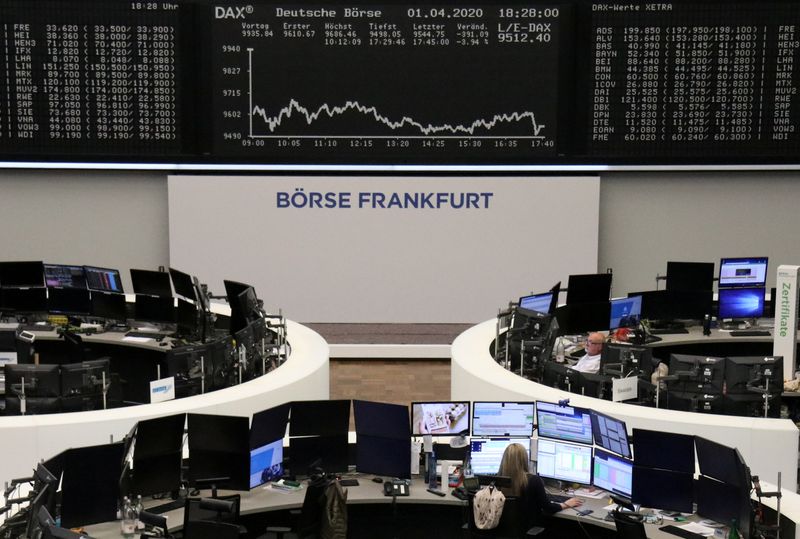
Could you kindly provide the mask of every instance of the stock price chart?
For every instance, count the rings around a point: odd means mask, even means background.
[[[3,151],[22,154],[73,155],[88,154],[145,155],[177,154],[180,147],[178,21],[179,6],[171,2],[110,2],[90,4],[72,1],[45,1],[29,2],[5,1],[0,8],[0,138],[3,142]]]
[[[211,7],[214,130],[213,154],[273,162],[404,163],[524,162],[556,154],[559,84],[559,46],[565,9],[560,5],[496,6],[440,6],[400,5],[349,7],[342,6],[257,4],[240,7]]]

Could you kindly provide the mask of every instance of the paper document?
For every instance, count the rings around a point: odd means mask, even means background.
[[[682,529],[705,536],[714,536],[714,529],[703,525],[696,522],[692,522],[685,525],[679,526]]]
[[[152,338],[148,337],[129,337],[127,336],[122,338],[123,341],[132,342],[142,343],[146,343],[153,340]]]

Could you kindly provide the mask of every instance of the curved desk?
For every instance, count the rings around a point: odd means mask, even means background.
[[[452,346],[451,379],[451,399],[456,400],[486,401],[519,400],[541,400],[551,402],[569,398],[571,404],[596,410],[625,421],[628,427],[699,435],[728,446],[738,448],[753,474],[773,484],[777,482],[777,474],[781,472],[785,495],[782,510],[792,520],[800,523],[800,498],[797,494],[798,430],[791,420],[726,416],[659,409],[612,402],[570,393],[528,380],[504,369],[490,356],[490,346],[496,334],[496,320],[489,320],[471,328],[457,337]],[[665,336],[662,341],[650,346],[708,343],[709,339],[736,343],[748,341],[718,333],[709,338],[691,334]],[[767,342],[769,337],[760,337]]]
[[[292,352],[288,359],[277,369],[243,384],[195,396],[159,403],[104,410],[41,415],[0,417],[0,439],[4,445],[0,462],[0,484],[13,478],[30,476],[36,462],[49,458],[68,448],[108,443],[110,439],[119,440],[140,420],[184,412],[249,416],[256,412],[293,400],[324,400],[329,398],[329,347],[319,334],[297,323],[285,321]],[[115,334],[92,336],[92,340],[114,338]],[[131,343],[140,346],[159,347],[148,343]]]

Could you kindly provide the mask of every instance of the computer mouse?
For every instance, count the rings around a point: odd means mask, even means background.
[[[378,477],[375,477],[371,480],[374,482],[378,483],[382,483],[384,482],[382,478]]]

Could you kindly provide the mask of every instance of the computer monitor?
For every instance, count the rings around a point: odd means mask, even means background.
[[[118,500],[120,500],[119,481],[122,469],[124,446],[121,442],[103,445],[69,449],[65,455],[64,468],[61,486],[61,523],[66,529],[115,520]]]
[[[60,314],[87,315],[91,313],[91,301],[89,289],[84,288],[47,288],[48,300],[48,312]]]
[[[693,474],[695,470],[694,436],[675,433],[634,428],[632,442],[633,446],[634,464],[638,467],[655,468],[677,472]]]
[[[351,400],[336,400],[292,401],[291,406],[289,429],[289,436],[335,435],[347,434],[349,430]]]
[[[43,287],[38,288],[4,288],[0,289],[0,311],[12,311],[29,314],[47,312],[48,307],[47,300],[47,289]]]
[[[91,306],[90,311],[92,316],[109,320],[125,321],[128,317],[127,310],[126,298],[124,294],[93,291],[91,293]]]
[[[184,428],[186,420],[186,414],[176,414],[174,415],[139,421],[136,427],[133,449],[132,464],[132,474],[130,484],[130,494],[143,496],[173,491],[180,487]]]
[[[714,263],[698,262],[685,262],[667,261],[666,289],[672,291],[695,291],[702,290],[704,291],[713,290],[714,270]]]
[[[178,335],[189,337],[196,336],[199,332],[200,325],[199,312],[196,305],[193,302],[177,297],[176,320],[176,324]]]
[[[641,318],[652,320],[664,320],[671,317],[670,308],[669,293],[665,290],[657,290],[655,291],[648,291],[632,292],[628,293],[628,297],[633,297],[638,296],[642,298],[641,314]]]
[[[750,480],[748,468],[738,450],[699,436],[695,436],[695,445],[700,474],[734,486],[750,488]]]
[[[566,363],[560,363],[553,361],[544,361],[542,369],[542,377],[541,382],[545,385],[567,391],[576,393],[580,392],[581,384],[581,373],[572,368]]]
[[[469,454],[470,464],[473,474],[480,475],[496,475],[499,470],[503,455],[508,446],[515,443],[523,446],[528,456],[527,460],[530,460],[530,439],[508,438],[496,438],[474,437],[470,439]]]
[[[710,314],[713,309],[713,290],[696,290],[692,291],[674,290],[666,290],[665,320],[702,320],[706,314]]]
[[[574,335],[596,331],[607,331],[610,318],[610,301],[604,301],[598,302],[565,305],[557,308],[555,312],[558,324],[560,334]]]
[[[250,463],[249,440],[249,418],[245,417],[201,414],[189,413],[187,417],[189,449],[189,465],[187,476],[191,483],[216,479],[215,486],[230,490],[249,490],[250,478],[249,467]]]
[[[186,273],[170,267],[169,270],[169,274],[175,293],[176,294],[183,297],[188,300],[195,301],[197,298],[192,276]]]
[[[574,371],[577,372],[577,380],[571,385],[572,392],[583,395],[606,400],[611,400],[613,392],[613,378],[610,376],[585,372],[580,372]]]
[[[353,400],[353,406],[357,438],[356,453],[356,471],[390,477],[410,478],[410,434],[408,407],[401,405],[357,400]]]
[[[626,498],[630,499],[632,495],[632,487],[633,463],[629,460],[596,448],[595,447],[594,454],[592,480],[592,484],[613,494],[620,495]]]
[[[591,411],[592,428],[594,439],[594,443],[602,448],[620,455],[628,459],[631,459],[631,454],[626,425],[624,421],[611,417],[596,411]]]
[[[610,302],[610,312],[609,329],[614,330],[620,328],[626,328],[637,327],[641,318],[642,308],[642,296],[632,296],[632,297],[613,299]]]
[[[718,294],[718,316],[722,319],[738,319],[759,318],[764,315],[765,299],[765,288],[720,288]]]
[[[87,285],[85,271],[83,266],[71,265],[44,264],[45,283],[47,287],[56,288],[71,288],[86,289]]]
[[[106,358],[66,364],[61,367],[62,406],[75,411],[96,409],[102,406],[101,398],[103,391],[103,382],[107,385],[111,383],[110,370],[110,360]],[[74,403],[66,402],[74,398]]]
[[[153,296],[168,297],[172,297],[172,292],[170,274],[166,272],[137,269],[131,269],[130,272],[134,294],[144,294]]]
[[[484,437],[494,436],[507,437],[521,437],[530,438],[533,433],[535,413],[534,415],[535,406],[534,402],[487,402],[477,401],[472,404],[472,435]]]
[[[590,485],[592,480],[592,447],[539,438],[537,445],[537,474],[542,477],[582,484]]]
[[[5,364],[4,369],[6,394],[18,396],[22,394],[24,380],[24,392],[27,398],[42,398],[59,397],[61,393],[61,378],[59,364]]]
[[[412,432],[414,436],[428,435],[439,436],[453,436],[470,430],[470,404],[467,400],[463,402],[412,402],[411,408],[412,426]]]
[[[230,325],[230,333],[234,334],[248,325],[248,318],[247,313],[240,297],[241,294],[245,293],[245,298],[249,297],[249,291],[252,290],[252,295],[255,296],[255,289],[249,284],[228,280],[223,281],[226,291],[227,300],[231,310]]]
[[[748,257],[746,258],[722,258],[720,262],[719,281],[719,289],[733,287],[765,287],[766,283],[768,263],[768,257]]]
[[[632,490],[631,499],[633,503],[649,508],[689,513],[693,511],[693,474],[638,466],[636,464],[633,469]]]
[[[281,438],[251,449],[250,450],[250,474],[249,485],[250,489],[260,486],[268,482],[275,481],[281,478],[284,474],[283,461],[283,438]]]
[[[286,436],[289,417],[290,405],[286,403],[253,414],[250,430],[250,449],[252,450],[272,442],[278,439],[282,439]]]
[[[44,287],[44,264],[40,261],[9,261],[7,262],[0,262],[0,287],[5,288],[19,288],[40,287]]]
[[[603,374],[620,378],[630,376],[635,376],[640,374],[649,375],[653,369],[653,357],[651,348],[614,343],[606,343],[601,353],[600,370]]]
[[[759,392],[767,391],[772,394],[781,394],[783,387],[783,356],[746,356],[742,357],[730,357],[726,358],[725,375],[726,394],[755,394],[757,391],[751,391],[748,387],[755,389]]]
[[[695,355],[679,354],[670,354],[669,371],[670,375],[677,375],[680,379],[669,382],[669,388],[684,392],[702,392],[712,394],[721,394],[725,381],[725,369],[726,363],[725,358]]]
[[[27,523],[23,537],[30,539],[41,539],[43,532],[43,527],[49,524],[45,522],[40,521],[39,517],[42,511],[50,513],[46,502],[51,492],[57,488],[58,484],[44,484],[38,491],[34,490],[34,496],[27,508]]]
[[[695,483],[695,498],[697,506],[697,514],[702,517],[722,523],[737,522],[742,539],[747,539],[751,538],[752,514],[752,507],[749,497],[749,487],[739,487],[723,483],[701,475]]]
[[[95,291],[120,293],[124,293],[122,282],[119,270],[115,269],[95,267],[93,266],[84,266],[88,286],[90,290]]]
[[[593,444],[593,438],[591,412],[586,409],[567,405],[563,406],[559,404],[537,401],[536,405],[537,417],[537,425],[539,436],[549,438],[585,444]]]
[[[232,337],[226,336],[206,343],[208,353],[208,357],[213,369],[207,370],[206,377],[207,384],[213,389],[228,387],[237,374],[234,368],[236,354],[233,343]]]
[[[175,323],[175,315],[174,299],[170,296],[159,296],[136,294],[135,299],[135,320],[166,324],[171,324]]]
[[[553,298],[553,292],[547,292],[545,293],[536,294],[520,297],[519,300],[519,306],[522,308],[547,314],[551,313],[550,309]]]
[[[343,473],[348,471],[348,434],[338,434],[336,435],[312,436],[294,436],[289,439],[289,457],[288,462],[292,475],[304,476],[313,474],[316,468],[320,468],[327,473]],[[410,448],[409,450],[409,466],[410,464]]]
[[[568,282],[566,304],[569,305],[581,303],[594,303],[607,302],[610,297],[612,278],[612,273],[569,275]]]

